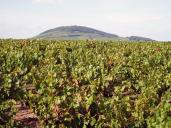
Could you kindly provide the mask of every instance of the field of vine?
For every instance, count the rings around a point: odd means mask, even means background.
[[[19,128],[27,127],[54,128],[171,128],[171,43],[167,42],[147,42],[97,41],[56,41],[34,40],[16,40],[9,39],[5,40],[0,40],[0,127]],[[29,116],[20,113],[26,108],[32,114]],[[35,126],[30,122],[36,122]],[[19,119],[20,114],[23,118]]]

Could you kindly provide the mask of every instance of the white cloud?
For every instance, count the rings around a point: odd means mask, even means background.
[[[154,14],[149,14],[133,13],[112,13],[114,14],[110,14],[106,15],[106,18],[111,21],[121,23],[137,23],[152,22],[162,20],[163,18],[162,16]]]
[[[32,3],[35,4],[56,4],[57,3],[58,4],[63,2],[63,0],[32,0]]]

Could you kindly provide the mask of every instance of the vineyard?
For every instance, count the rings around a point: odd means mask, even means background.
[[[0,40],[0,127],[12,127],[21,128],[25,127],[67,128],[171,128],[171,43],[167,42],[150,42],[98,41],[70,41],[18,40],[7,39],[5,40]]]

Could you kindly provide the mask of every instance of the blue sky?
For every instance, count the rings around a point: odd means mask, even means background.
[[[80,25],[94,28],[122,36],[124,37],[134,35],[143,36],[158,40],[171,40],[171,0],[0,0],[0,38],[26,38],[34,36],[45,30],[61,26],[76,25]]]

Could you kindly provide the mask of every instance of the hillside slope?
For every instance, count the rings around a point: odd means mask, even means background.
[[[137,36],[129,36],[131,37],[126,37],[131,41],[155,41],[149,38]]]
[[[46,39],[69,40],[95,40],[119,40],[136,41],[153,41],[152,39],[143,37],[135,36],[125,37],[121,37],[117,35],[113,34],[112,34],[98,30],[91,28],[83,26],[79,26],[75,25],[76,26],[63,26],[52,29],[45,31],[34,37],[32,38],[41,39]]]
[[[88,39],[92,39],[109,40],[126,40],[126,38],[119,37],[118,35],[108,33],[91,28],[82,26],[61,26],[63,27],[59,27],[52,29],[46,31],[41,33],[37,36],[34,38],[47,39],[63,39],[70,40],[75,39],[73,40],[82,39],[80,40]]]

